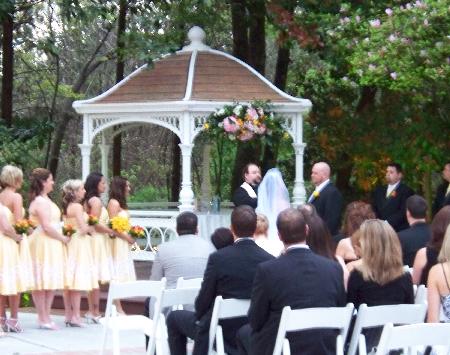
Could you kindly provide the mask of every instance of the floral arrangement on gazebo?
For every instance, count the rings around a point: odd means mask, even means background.
[[[274,139],[278,140],[284,136],[289,137],[289,135],[282,126],[281,119],[274,115],[268,103],[254,102],[248,105],[237,103],[233,105],[226,105],[222,108],[217,110],[208,116],[203,127],[212,139],[222,137],[227,138],[232,141],[239,141],[244,142],[257,140],[261,140],[265,143]]]

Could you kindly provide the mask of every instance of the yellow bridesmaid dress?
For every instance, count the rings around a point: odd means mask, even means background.
[[[77,232],[70,237],[70,241],[67,245],[66,280],[66,288],[72,290],[89,291],[99,287],[94,265],[94,259],[92,254],[91,241],[92,237],[87,234],[80,234],[78,231],[80,229],[75,218],[64,218],[64,224],[71,224],[77,231]],[[85,219],[87,224],[87,214],[85,214]]]
[[[16,241],[0,232],[0,295],[14,295],[27,290],[25,283],[22,281],[21,277],[23,272],[20,260],[19,245]],[[13,216],[10,210],[6,207],[0,204],[0,213],[4,214],[10,222],[13,220]]]
[[[112,239],[112,251],[114,267],[114,275],[113,280],[117,282],[122,282],[135,281],[136,279],[134,264],[131,254],[131,245],[126,241],[117,237]],[[129,218],[129,213],[125,210],[121,210],[118,215],[122,217]]]
[[[94,233],[90,239],[91,247],[94,261],[94,265],[96,276],[99,282],[103,284],[109,282],[112,278],[114,269],[113,269],[112,246],[111,239],[108,234],[100,233]],[[99,219],[98,223],[108,227],[109,219],[108,213],[105,207],[102,207],[101,213]]]
[[[66,250],[64,243],[47,235],[39,224],[37,217],[31,214],[30,219],[38,226],[29,238],[30,250],[32,261],[35,285],[33,290],[55,290],[64,289],[65,285],[66,255]],[[55,229],[61,232],[61,214],[60,210],[56,204],[50,200],[45,199],[50,213],[50,222]],[[41,195],[36,198],[44,198]]]
[[[22,281],[27,290],[33,290],[34,286],[34,282],[33,271],[32,261],[29,244],[29,236],[25,233],[22,240],[19,244],[19,249],[20,261],[22,268]],[[23,215],[25,215],[25,210],[23,210]]]

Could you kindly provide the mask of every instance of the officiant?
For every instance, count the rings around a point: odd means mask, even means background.
[[[244,182],[234,192],[232,200],[235,206],[248,205],[254,208],[258,207],[257,206],[257,188],[261,180],[261,171],[258,165],[253,163],[249,163],[244,167],[243,172],[243,178]]]

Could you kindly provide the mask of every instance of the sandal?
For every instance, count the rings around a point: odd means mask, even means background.
[[[7,320],[6,321],[7,332],[22,333],[23,331],[23,330],[17,318],[11,318]]]

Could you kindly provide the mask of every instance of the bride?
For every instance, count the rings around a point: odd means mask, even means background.
[[[290,202],[288,190],[283,180],[280,170],[276,168],[268,170],[258,188],[258,202],[256,212],[265,215],[269,222],[269,228],[268,237],[269,241],[282,243],[279,239],[276,224],[277,217],[280,212],[290,207]]]

